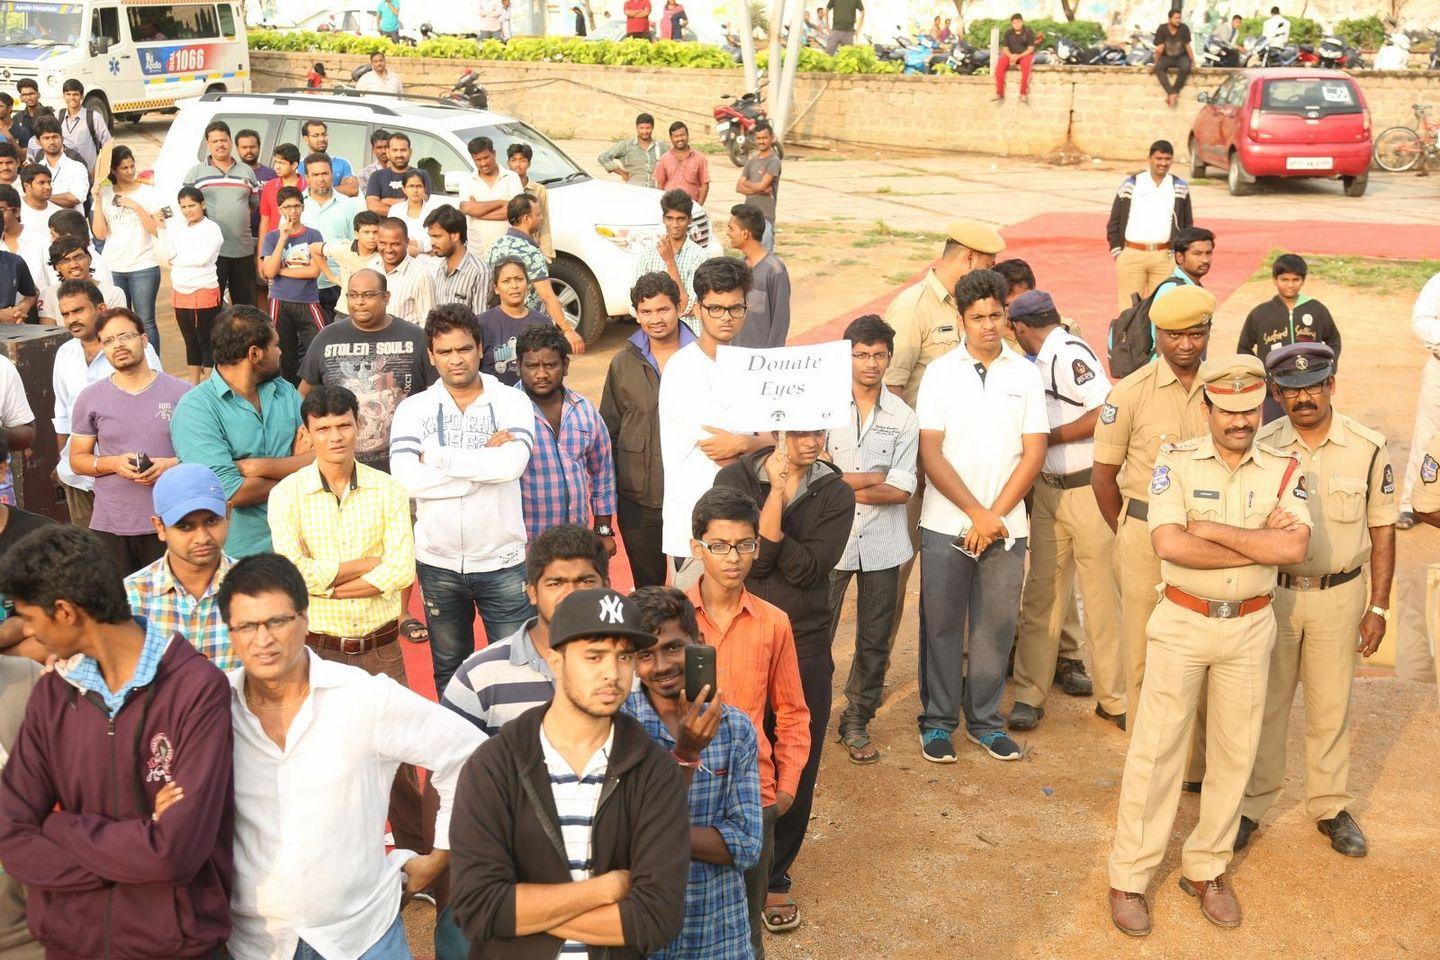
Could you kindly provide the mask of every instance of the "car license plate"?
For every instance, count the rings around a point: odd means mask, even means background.
[[[1333,157],[1289,157],[1286,161],[1286,170],[1327,170],[1333,168]]]

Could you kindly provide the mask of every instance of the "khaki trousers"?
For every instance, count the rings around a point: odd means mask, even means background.
[[[1117,298],[1118,309],[1122,311],[1129,307],[1131,294],[1137,294],[1143,298],[1148,296],[1163,279],[1175,271],[1174,255],[1168,250],[1147,251],[1124,248],[1116,258]]]
[[[1115,579],[1113,552],[1114,539],[1089,486],[1063,490],[1040,481],[1035,485],[1030,523],[1030,567],[1024,587],[1014,671],[1016,701],[1035,707],[1043,706],[1054,677],[1063,621],[1075,607],[1072,581],[1077,576],[1085,610],[1085,633],[1089,644],[1092,676],[1097,702],[1109,713],[1125,712],[1124,681],[1119,645],[1119,602]]]
[[[1265,711],[1255,766],[1246,791],[1241,813],[1257,822],[1280,796],[1285,775],[1288,722],[1298,680],[1304,688],[1307,814],[1314,820],[1330,819],[1346,808],[1352,798],[1347,789],[1350,748],[1349,705],[1354,674],[1359,623],[1368,604],[1368,585],[1363,576],[1327,590],[1303,591],[1277,588],[1274,604],[1277,627],[1276,641],[1270,662]]]
[[[1244,793],[1254,762],[1265,709],[1265,690],[1275,632],[1275,615],[1271,606],[1234,620],[1209,619],[1166,600],[1157,605],[1150,621],[1151,651],[1125,766],[1118,809],[1116,838],[1109,862],[1110,886],[1120,890],[1144,894],[1164,855],[1176,816],[1187,749],[1202,696],[1209,700],[1208,759],[1197,824],[1182,847],[1181,874],[1195,883],[1223,875],[1232,857]]]
[[[67,484],[62,484],[71,524],[80,527],[88,529],[92,520],[94,497],[94,492],[71,487]]]
[[[1147,522],[1129,516],[1122,509],[1115,544],[1115,568],[1120,597],[1121,629],[1121,652],[1125,669],[1127,711],[1132,723],[1138,709],[1146,670],[1148,642],[1147,626],[1159,600],[1160,564],[1154,552]],[[1205,768],[1205,716],[1207,699],[1202,695],[1198,701],[1198,720],[1186,780],[1195,782],[1203,780]]]
[[[1409,456],[1402,479],[1401,495],[1399,505],[1400,511],[1409,511],[1416,477],[1431,441],[1440,425],[1440,359],[1432,355],[1425,362],[1422,373]]]

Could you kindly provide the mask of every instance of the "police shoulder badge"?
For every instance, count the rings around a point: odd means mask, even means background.
[[[1395,489],[1393,469],[1391,465],[1387,463],[1384,467],[1382,478],[1381,491],[1384,494],[1393,494]]]
[[[1438,461],[1431,455],[1427,453],[1424,458],[1421,465],[1420,472],[1422,481],[1427,484],[1435,483],[1440,476],[1440,461]]]
[[[1095,379],[1095,371],[1085,363],[1082,359],[1077,358],[1072,361],[1072,371],[1076,385],[1081,386]]]
[[[1304,474],[1297,471],[1295,485],[1292,493],[1295,498],[1303,501],[1308,500],[1308,493]]]
[[[1114,405],[1110,403],[1105,403],[1102,407],[1100,417],[1101,422],[1107,424],[1114,424],[1118,415],[1118,408]]]
[[[1170,485],[1169,466],[1161,465],[1154,468],[1149,492],[1153,495],[1158,495],[1168,489]]]

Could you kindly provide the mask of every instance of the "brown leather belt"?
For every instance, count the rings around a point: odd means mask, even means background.
[[[1265,594],[1238,601],[1217,601],[1195,596],[1174,586],[1166,585],[1164,592],[1165,598],[1182,607],[1207,617],[1219,619],[1235,619],[1263,609],[1271,603],[1271,595]]]
[[[1039,478],[1049,486],[1067,490],[1091,485],[1092,468],[1085,469],[1066,475],[1042,473]]]
[[[1148,522],[1148,502],[1131,498],[1126,505],[1126,514],[1130,517],[1143,522]]]
[[[1127,240],[1124,243],[1125,248],[1150,252],[1165,250],[1167,251],[1171,249],[1171,243],[1163,243],[1147,244],[1132,242]]]
[[[1356,579],[1362,572],[1362,568],[1358,567],[1348,571],[1320,576],[1299,576],[1287,574],[1282,572],[1278,574],[1278,585],[1283,588],[1300,591],[1308,591],[1323,590],[1338,586]]]
[[[322,633],[310,632],[307,636],[307,644],[322,650],[338,651],[349,656],[358,656],[371,652],[398,640],[398,619],[388,623],[366,635],[358,637],[341,637]]]

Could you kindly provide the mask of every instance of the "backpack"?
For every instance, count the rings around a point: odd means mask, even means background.
[[[1172,276],[1161,281],[1150,295],[1143,299],[1137,294],[1131,294],[1131,305],[1120,312],[1110,323],[1109,330],[1108,360],[1112,377],[1116,380],[1122,379],[1147,364],[1155,355],[1154,327],[1148,318],[1155,299],[1167,284],[1179,285],[1183,282]]]

